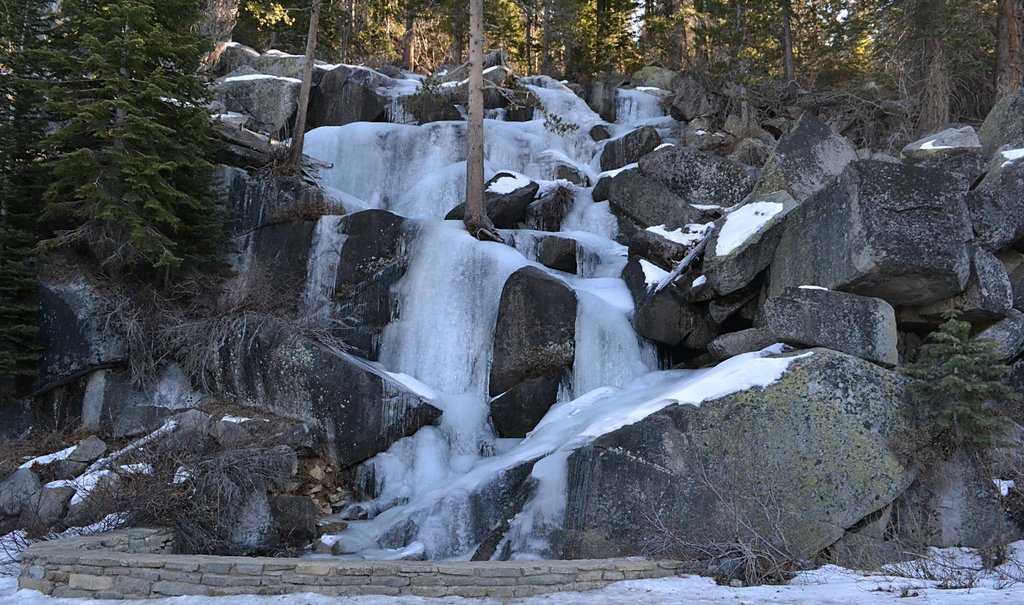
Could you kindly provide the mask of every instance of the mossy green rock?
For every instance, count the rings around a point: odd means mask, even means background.
[[[904,381],[899,375],[845,354],[816,348],[792,362],[784,377],[768,387],[736,393],[698,406],[676,405],[599,439],[570,456],[565,551],[567,557],[601,557],[635,555],[692,556],[708,553],[703,549],[742,541],[764,550],[775,548],[796,559],[809,558],[836,541],[865,517],[889,505],[914,479],[897,455],[894,446],[906,437]]]

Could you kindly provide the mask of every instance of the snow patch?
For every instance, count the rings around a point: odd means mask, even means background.
[[[730,254],[757,232],[774,217],[784,210],[784,204],[777,202],[760,201],[748,204],[727,215],[725,221],[719,234],[715,252],[717,256],[724,256]]]
[[[668,276],[668,272],[648,261],[641,258],[639,261],[645,277],[645,281],[648,291],[659,284],[661,280]]]
[[[222,83],[245,81],[266,80],[278,80],[292,83],[301,84],[301,80],[294,78],[263,74],[249,74],[245,75],[227,77],[221,80]]]
[[[487,191],[493,193],[501,195],[509,194],[529,185],[531,181],[527,176],[516,173],[507,173],[506,171],[505,175],[501,176],[487,187]]]
[[[707,279],[705,275],[699,275],[692,283],[691,287],[694,288],[701,286],[707,283]]]
[[[829,291],[829,289],[824,287],[813,285],[802,285],[798,287],[798,289],[811,290]]]
[[[993,479],[993,482],[1002,497],[1008,497],[1010,490],[1017,488],[1014,480],[1009,480]]]
[[[61,460],[67,459],[75,450],[79,446],[75,445],[56,452],[34,458],[24,463],[17,468],[22,469],[29,469],[36,465],[46,465]]]
[[[1015,149],[1005,150],[1001,152],[1001,153],[1005,160],[1000,167],[1005,167],[1024,157],[1024,148],[1019,149]]]

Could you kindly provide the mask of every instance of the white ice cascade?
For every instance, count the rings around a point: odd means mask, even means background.
[[[637,125],[666,115],[662,105],[662,95],[656,93],[665,93],[657,89],[642,89],[618,89],[616,96],[616,123],[626,125]]]

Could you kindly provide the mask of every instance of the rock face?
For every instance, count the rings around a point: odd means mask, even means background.
[[[615,176],[609,184],[607,192],[610,209],[619,221],[620,229],[626,236],[631,236],[634,231],[657,225],[664,225],[667,229],[674,230],[699,221],[702,217],[702,213],[655,179],[644,177],[634,170],[626,170]]]
[[[503,288],[496,325],[489,385],[490,395],[495,398],[491,404],[491,416],[498,433],[503,437],[524,437],[540,420],[556,399],[559,385],[572,366],[575,354],[576,297],[573,291],[562,282],[533,267],[526,267],[511,274]]]
[[[622,275],[631,293],[635,307],[632,321],[634,328],[640,336],[674,347],[681,343],[698,328],[703,318],[702,312],[695,306],[690,304],[676,288],[670,286],[658,292],[647,283],[643,264],[648,262],[634,257],[627,263]]]
[[[499,172],[485,184],[484,202],[487,214],[496,228],[509,229],[517,228],[526,221],[528,207],[532,204],[539,189],[538,184],[522,176],[507,172]],[[465,213],[465,203],[455,206],[445,217],[446,220],[463,220]]]
[[[982,154],[987,158],[992,156],[997,150],[1006,145],[1017,147],[1024,146],[1024,90],[1003,97],[993,108],[978,131],[978,136],[982,145]]]
[[[788,133],[781,138],[765,165],[755,188],[755,195],[764,195],[781,190],[787,191],[799,202],[820,190],[844,170],[847,165],[857,159],[854,146],[808,112],[801,117]]]
[[[249,73],[242,75],[230,75],[217,81],[211,89],[215,97],[228,111],[239,112],[251,116],[250,128],[274,135],[279,134],[292,119],[298,104],[298,98],[301,81],[293,78],[254,73]]]
[[[785,228],[786,217],[797,206],[797,202],[786,192],[778,192],[754,201],[724,217],[712,233],[705,252],[702,270],[712,288],[720,295],[726,295],[741,289],[751,283],[755,277],[770,265]]]
[[[769,299],[764,306],[765,323],[769,331],[781,341],[802,346],[822,346],[887,366],[895,366],[898,360],[895,310],[884,300],[819,289],[790,288],[779,297]]]
[[[642,554],[669,530],[674,541],[698,545],[728,544],[745,535],[741,520],[766,536],[777,530],[789,538],[786,548],[797,558],[809,557],[831,544],[861,520],[891,503],[914,479],[892,452],[907,427],[901,410],[905,397],[899,376],[845,354],[820,349],[792,362],[782,379],[762,390],[745,391],[695,406],[671,406],[636,423],[606,435],[571,455],[568,464],[568,499],[565,517],[566,545],[563,556],[574,558],[606,557]],[[766,527],[765,512],[777,518],[772,528]]]
[[[964,292],[954,297],[915,310],[921,315],[933,320],[941,319],[950,311],[955,310],[959,313],[958,318],[965,321],[977,322],[1002,319],[1013,306],[1013,292],[1009,276],[1000,260],[986,250],[972,245],[971,249],[972,263],[972,276]]]
[[[964,290],[970,275],[970,257],[967,246],[970,236],[963,195],[948,174],[919,168],[862,159],[850,165],[837,180],[791,212],[771,268],[771,296],[778,296],[786,287],[813,285],[881,298],[894,305],[924,305],[955,295]]]
[[[987,548],[1019,539],[1022,531],[1007,519],[997,490],[991,478],[989,469],[983,469],[965,453],[960,450],[949,459],[935,462],[922,472],[905,494],[895,503],[899,521],[899,536],[906,544],[945,547]]]
[[[982,147],[977,134],[972,126],[965,126],[961,128],[950,128],[929,135],[919,140],[906,145],[901,152],[903,157],[912,162],[917,162],[938,156],[961,152],[969,152],[980,156]]]
[[[37,498],[42,488],[38,477],[29,469],[19,469],[0,483],[0,516],[18,516],[32,499]]]
[[[80,273],[75,272],[66,276],[41,279],[39,291],[39,340],[42,351],[38,381],[40,385],[94,367],[108,365],[123,360],[127,354],[123,335],[116,327],[116,317],[110,318],[108,304],[95,286]]]
[[[389,98],[380,91],[387,86],[389,78],[369,68],[340,65],[324,73],[310,100],[308,119],[308,129],[324,126],[337,126],[361,121],[368,122],[386,121]]]
[[[392,379],[354,356],[329,350],[279,324],[267,321],[260,324],[242,326],[222,344],[220,351],[207,370],[217,387],[230,394],[241,404],[268,410],[279,415],[305,421],[322,429],[334,447],[341,468],[351,466],[387,449],[391,444],[437,418],[441,412]]]
[[[1009,361],[1024,352],[1024,313],[1012,308],[1007,314],[1006,318],[996,323],[977,334],[974,338],[993,340],[996,344],[995,350],[1001,361]]]
[[[689,75],[675,80],[673,89],[676,93],[671,106],[671,116],[679,120],[690,121],[711,116],[717,112],[716,102],[713,95],[701,84]]]
[[[1024,161],[1009,159],[998,154],[991,169],[978,186],[968,194],[967,201],[975,234],[979,242],[989,250],[1001,250],[1014,244],[1024,236]]]
[[[545,236],[538,242],[537,255],[537,260],[546,267],[573,274],[577,273],[577,260],[579,244],[574,240],[569,238],[553,236]]]
[[[961,189],[965,191],[970,190],[987,171],[987,163],[984,159],[976,150],[962,149],[935,155],[917,164],[921,167],[942,170],[950,173],[956,180]]]
[[[603,149],[600,159],[600,166],[602,171],[612,170],[638,161],[642,157],[651,152],[661,144],[662,140],[654,126],[645,126],[629,133],[622,137],[608,141]]]
[[[217,168],[216,176],[228,207],[236,220],[230,227],[232,235],[240,235],[265,226],[282,222],[307,219],[324,214],[344,214],[344,210],[339,201],[334,200],[321,188],[308,185],[298,178],[277,175],[271,176],[253,175],[240,168],[222,165]]]
[[[668,147],[648,154],[639,161],[639,170],[642,175],[657,181],[690,204],[731,206],[741,201],[750,192],[757,177],[758,170],[737,162],[685,147]]]

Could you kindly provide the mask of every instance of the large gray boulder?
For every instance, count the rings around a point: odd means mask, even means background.
[[[656,149],[663,141],[654,126],[645,126],[618,138],[610,140],[605,144],[600,157],[600,167],[602,171],[613,170],[632,163],[638,162],[640,158]]]
[[[777,342],[775,335],[768,328],[750,328],[740,331],[723,334],[715,338],[708,346],[708,351],[714,359],[720,361],[741,354],[759,351]]]
[[[1024,237],[1024,162],[1014,154],[1004,151],[996,154],[989,171],[984,178],[966,197],[976,238],[987,249],[996,251],[1008,248]]]
[[[787,289],[781,296],[769,299],[764,306],[764,316],[767,329],[781,341],[801,346],[825,347],[890,367],[898,363],[896,318],[894,309],[887,303],[880,299],[805,287]]]
[[[752,538],[752,530],[797,560],[812,557],[867,517],[889,505],[911,483],[913,476],[894,453],[908,431],[904,414],[905,395],[900,376],[854,357],[818,348],[806,356],[792,360],[783,377],[767,387],[739,392],[697,405],[675,405],[604,436],[573,453],[569,458],[564,557],[581,558],[644,555],[656,544],[694,545],[660,552],[660,556],[694,557],[702,547],[719,547]]]
[[[725,216],[718,221],[705,250],[702,271],[711,287],[720,295],[726,295],[744,288],[771,264],[777,247],[784,231],[786,217],[798,204],[788,193],[780,191],[758,199]]]
[[[355,356],[329,349],[301,335],[287,326],[269,320],[261,322],[247,322],[225,337],[216,355],[211,358],[206,371],[213,384],[240,404],[270,411],[278,415],[303,421],[322,429],[333,446],[340,468],[347,468],[385,450],[394,442],[436,419],[440,411],[388,375]]]
[[[936,133],[931,134],[909,144],[902,149],[902,156],[913,163],[923,161],[937,156],[948,155],[963,152],[971,153],[980,156],[983,147],[973,127],[969,126],[958,128],[948,128]]]
[[[617,217],[622,233],[631,237],[634,231],[645,229],[652,226],[663,225],[670,231],[701,220],[703,213],[657,180],[643,176],[634,170],[626,170],[615,176],[608,186],[607,193],[610,210]]]
[[[987,171],[988,163],[976,150],[966,149],[959,149],[946,153],[934,155],[917,164],[921,167],[942,170],[951,174],[963,191],[969,191]]]
[[[1021,538],[1021,529],[1008,519],[989,467],[984,467],[962,450],[952,453],[948,459],[934,461],[921,472],[911,487],[897,501],[895,511],[900,523],[896,524],[899,539],[910,546],[990,548],[1005,544]]]
[[[683,243],[669,239],[659,233],[648,230],[637,230],[630,239],[628,250],[629,256],[637,256],[645,259],[666,270],[672,270],[677,263],[683,259],[692,247]]]
[[[1007,145],[1018,147],[1024,146],[1024,90],[1019,90],[1014,93],[1003,97],[992,109],[978,131],[984,157],[989,158],[998,150]]]
[[[847,165],[857,159],[856,150],[850,142],[834,132],[812,114],[807,111],[797,122],[788,133],[781,137],[763,169],[755,187],[755,195],[760,196],[781,190],[788,191],[799,203],[820,190],[843,171]]]
[[[209,60],[212,65],[210,72],[214,77],[222,77],[244,66],[250,65],[261,56],[257,51],[247,46],[234,42],[225,42],[217,45]]]
[[[498,434],[503,437],[524,437],[540,420],[556,400],[559,384],[566,379],[572,367],[575,355],[576,296],[572,290],[561,281],[534,267],[526,267],[516,271],[507,279],[502,292],[496,324],[489,384],[490,395],[495,398],[491,404],[491,416]]]
[[[952,311],[957,311],[959,319],[972,322],[992,321],[1003,318],[1013,306],[1014,298],[1010,279],[1003,265],[998,258],[991,253],[973,244],[971,248],[972,266],[972,276],[964,292],[951,298],[922,307],[914,310],[920,315],[931,320],[939,320]]]
[[[639,160],[639,171],[644,176],[658,181],[690,204],[709,205],[728,207],[740,202],[751,191],[758,174],[757,170],[738,162],[685,147],[667,147],[648,154]]]
[[[948,174],[920,168],[869,160],[851,163],[839,178],[791,212],[771,268],[770,295],[777,296],[787,287],[813,285],[881,298],[894,305],[924,305],[958,294],[964,290],[970,276],[970,258],[967,243],[971,238],[963,195]]]
[[[978,333],[974,338],[980,340],[990,340],[995,342],[995,351],[1001,361],[1010,361],[1024,352],[1024,313],[1015,309],[1010,309],[1005,318]]]
[[[521,175],[509,172],[499,172],[485,183],[484,202],[487,214],[496,228],[511,229],[517,228],[526,222],[528,208],[532,204],[539,189],[539,184]],[[462,220],[465,215],[465,202],[453,208],[445,217],[446,220]]]
[[[682,343],[700,326],[706,315],[699,307],[687,301],[685,295],[672,286],[657,291],[653,284],[648,283],[644,265],[647,261],[637,258],[631,258],[621,274],[631,293],[635,306],[632,321],[633,327],[640,336],[674,347]]]
[[[673,81],[673,89],[676,94],[670,108],[670,113],[675,119],[688,122],[696,119],[709,117],[719,112],[719,104],[714,94],[709,91],[706,87],[691,76],[684,76]]]
[[[262,227],[292,221],[314,220],[322,214],[345,214],[341,203],[320,187],[308,185],[301,178],[263,173],[251,174],[244,169],[219,164],[215,173],[218,188],[227,207],[231,212],[234,219],[229,226],[229,232],[235,236],[241,236]]]
[[[0,516],[17,516],[32,499],[37,497],[42,488],[40,481],[34,472],[29,469],[19,469],[0,482]]]
[[[340,65],[325,72],[310,98],[308,121],[308,129],[324,126],[337,126],[357,122],[376,122],[387,121],[389,101],[386,91],[391,79],[371,69],[353,66]]]
[[[238,75],[229,75],[216,81],[211,88],[212,95],[229,111],[238,112],[252,117],[248,127],[275,136],[279,135],[292,120],[298,105],[298,98],[301,80],[294,78],[255,73],[250,72]]]

